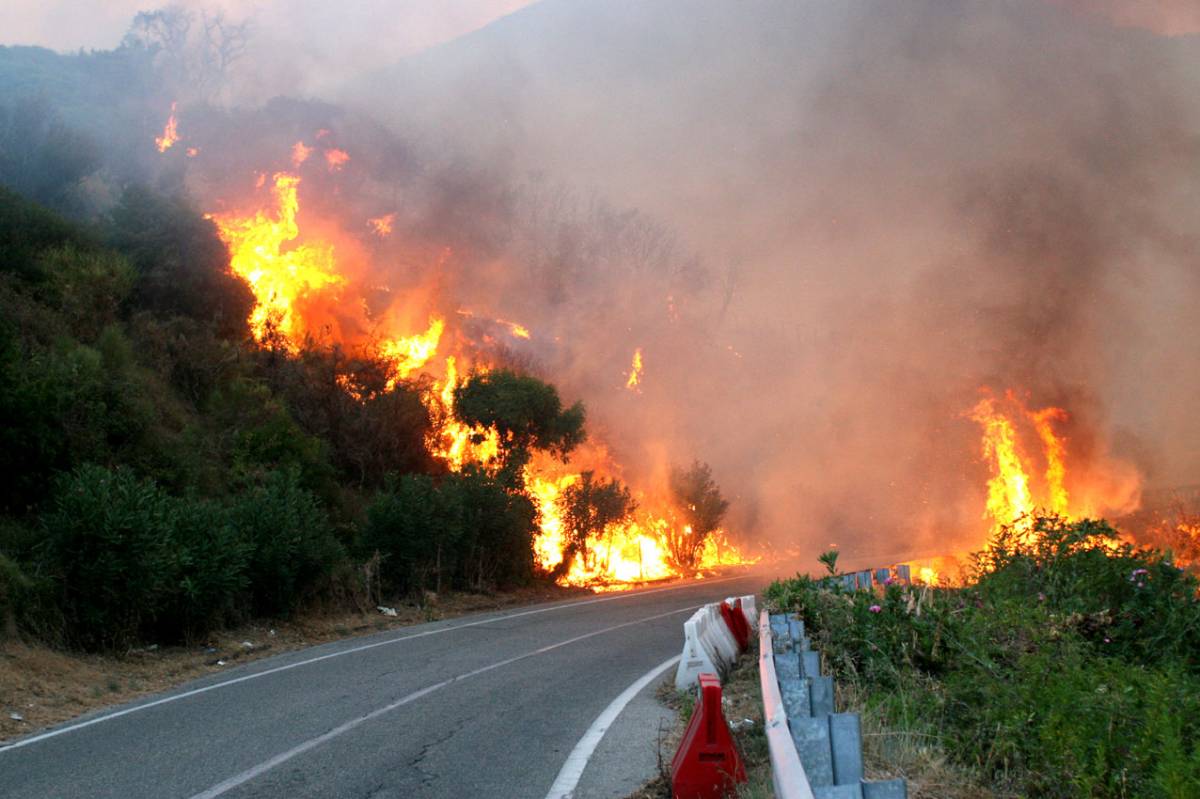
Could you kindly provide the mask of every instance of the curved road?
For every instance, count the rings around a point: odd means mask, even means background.
[[[184,685],[177,690],[97,714],[0,747],[0,797],[183,797],[289,797],[359,797],[366,799],[422,797],[540,799],[546,795],[572,749],[610,702],[646,673],[680,651],[683,621],[699,605],[725,596],[755,592],[763,578],[742,576],[548,604],[410,627],[283,654]]]

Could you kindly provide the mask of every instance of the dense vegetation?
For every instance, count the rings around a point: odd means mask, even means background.
[[[401,381],[388,388],[388,364],[313,342],[298,351],[250,339],[245,321],[253,302],[247,286],[228,271],[228,254],[211,224],[181,199],[133,186],[96,223],[76,224],[0,186],[0,469],[0,614],[5,628],[88,649],[121,648],[141,640],[183,640],[239,618],[290,613],[309,602],[369,605],[384,591],[396,595],[448,588],[480,589],[524,583],[535,576],[531,548],[536,519],[532,502],[520,492],[514,474],[537,448],[565,456],[584,437],[582,406],[563,409],[555,388],[535,378],[500,369],[465,384],[458,398],[465,419],[496,426],[505,434],[500,473],[449,473],[429,456],[425,444],[431,422],[418,384]]]
[[[800,612],[836,674],[894,733],[933,743],[997,796],[1190,798],[1200,795],[1200,603],[1196,578],[1173,565],[1170,554],[1121,544],[1114,531],[1102,522],[1038,518],[1032,540],[1004,529],[976,559],[967,588],[916,588],[894,584],[881,597],[868,592],[851,593],[806,577],[774,583],[766,593],[771,604]]]

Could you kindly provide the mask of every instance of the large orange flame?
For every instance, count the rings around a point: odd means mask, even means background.
[[[997,411],[994,398],[987,396],[980,400],[971,412],[971,418],[983,427],[982,450],[983,459],[991,464],[993,475],[988,482],[988,495],[985,513],[998,524],[1010,524],[1028,516],[1035,508],[1029,486],[1029,479],[1017,449],[1016,433],[1012,421]]]
[[[273,215],[258,211],[248,218],[228,213],[210,215],[231,252],[231,269],[250,285],[257,302],[250,319],[251,328],[258,339],[262,341],[273,327],[294,347],[305,331],[302,318],[297,310],[297,302],[304,297],[345,283],[346,279],[339,273],[332,245],[306,243],[286,248],[300,235],[297,220],[299,205],[297,190],[301,180],[297,175],[281,172],[274,175],[273,195],[277,204]]]
[[[460,351],[465,336],[448,336],[446,318],[430,313],[426,331],[410,334],[407,320],[388,311],[366,318],[365,282],[338,259],[354,243],[348,238],[338,238],[337,250],[327,237],[302,235],[300,223],[300,176],[280,171],[272,177],[270,207],[247,213],[210,214],[231,253],[231,269],[248,282],[257,301],[249,320],[254,336],[296,349],[319,327],[322,333],[341,338],[343,325],[326,323],[334,307],[338,317],[354,316],[346,330],[375,330],[374,337],[337,342],[370,347],[393,366],[387,388],[426,370],[443,373],[429,377],[423,397],[434,423],[426,443],[429,452],[457,472],[471,466],[494,472],[501,467],[502,439],[495,429],[468,426],[455,417],[455,392],[471,374],[486,372],[490,364],[477,362],[476,354]],[[669,499],[651,498],[638,491],[640,508],[632,519],[608,527],[570,555],[570,562],[558,570],[560,583],[610,589],[678,575],[686,570],[671,562],[666,544],[668,532],[680,523]],[[536,563],[549,572],[562,565],[568,549],[558,499],[586,468],[602,476],[620,477],[620,470],[603,446],[591,442],[566,465],[547,455],[538,455],[524,468],[523,485],[538,510],[540,528],[533,545]],[[691,571],[749,562],[722,532],[717,531],[706,541]],[[487,316],[516,339],[530,339],[530,329],[513,321]],[[391,235],[394,214],[367,220],[377,236]],[[323,151],[329,169],[338,170],[350,159],[343,151],[330,148]],[[291,162],[299,167],[314,150],[299,141],[292,147]],[[630,386],[636,387],[642,370],[640,348],[636,353]],[[448,337],[458,350],[436,360]],[[362,399],[351,380],[340,381],[351,395]],[[475,317],[474,312],[461,308],[456,316]],[[260,176],[256,188],[265,187],[265,177]]]
[[[444,320],[434,317],[430,322],[429,328],[422,334],[386,340],[380,344],[379,351],[381,355],[395,364],[395,372],[388,385],[389,389],[393,387],[397,379],[406,379],[415,371],[424,366],[435,354],[445,326]]]
[[[1137,507],[1140,490],[1140,478],[1131,467],[1110,457],[1096,455],[1069,474],[1067,440],[1055,427],[1070,422],[1070,416],[1064,409],[1051,406],[1034,410],[1028,409],[1015,392],[1009,389],[1001,399],[987,391],[968,415],[982,427],[982,455],[992,474],[989,480],[985,514],[994,527],[1015,526],[1018,532],[1029,533],[1034,515],[1049,512],[1069,519],[1086,517],[1108,512],[1125,514]],[[1041,465],[1041,477],[1034,477],[1039,461]],[[1029,445],[1036,445],[1036,451],[1030,452]],[[1075,489],[1068,489],[1069,481]]]

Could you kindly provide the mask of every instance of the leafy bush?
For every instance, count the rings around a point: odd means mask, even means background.
[[[492,585],[509,586],[527,583],[533,577],[534,563],[532,542],[536,529],[536,507],[525,494],[508,490],[498,481],[480,471],[469,470],[451,480],[461,496],[465,528],[461,561],[463,571],[458,580],[459,585],[478,590]]]
[[[556,569],[557,574],[565,573],[577,552],[582,553],[586,563],[589,555],[586,544],[588,537],[601,535],[610,524],[616,524],[629,520],[637,505],[628,488],[614,479],[594,479],[594,472],[584,471],[577,482],[567,487],[557,499],[567,539],[562,561]]]
[[[135,306],[159,315],[178,315],[208,322],[223,336],[238,338],[248,334],[247,320],[254,303],[253,295],[245,281],[230,271],[228,250],[218,236],[215,225],[187,204],[182,198],[161,196],[140,187],[131,187],[125,191],[111,215],[109,226],[109,244],[129,259],[137,275],[132,296]]]
[[[0,270],[14,274],[33,284],[47,280],[49,265],[40,258],[47,250],[68,249],[76,251],[94,251],[98,247],[93,236],[49,210],[26,199],[6,186],[4,180],[0,176],[0,251],[5,255],[0,261]]]
[[[511,485],[533,449],[545,450],[563,459],[587,437],[584,430],[585,410],[580,402],[564,410],[556,388],[532,376],[502,369],[474,375],[454,392],[456,415],[467,424],[496,429],[505,443],[503,453],[505,473]]]
[[[234,499],[229,510],[230,522],[244,541],[248,552],[248,578],[252,598],[251,609],[257,615],[289,614],[305,599],[316,594],[346,554],[336,538],[328,517],[311,492],[302,488],[298,471],[290,469],[270,473],[261,485],[244,492]]]
[[[250,580],[248,567],[253,546],[232,522],[224,508],[212,500],[185,499],[177,502],[177,512],[172,537],[175,558],[172,567],[172,590],[161,611],[157,633],[160,639],[175,639],[181,633],[189,638],[218,627],[231,619],[247,615],[243,602]]]
[[[532,541],[536,511],[528,497],[508,491],[502,483],[480,471],[468,471],[462,474],[449,474],[437,481],[426,475],[406,475],[393,479],[369,507],[360,545],[364,558],[377,551],[382,557],[380,573],[386,587],[395,591],[413,591],[432,586],[435,590],[451,587],[481,588],[488,584],[520,584],[533,575]]]
[[[112,470],[88,464],[56,481],[52,510],[43,517],[44,540],[37,561],[54,577],[67,642],[90,649],[123,647],[146,638],[171,641],[200,634],[238,615],[287,613],[312,593],[342,560],[343,553],[331,531],[327,517],[310,494],[299,487],[295,471],[272,473],[264,484],[236,497],[227,508],[211,500],[171,497],[151,480],[139,478],[127,469]]]
[[[123,646],[136,641],[152,622],[172,590],[176,557],[172,540],[176,511],[173,501],[151,482],[139,479],[127,470],[112,471],[98,466],[84,466],[57,481],[52,510],[43,517],[46,562],[58,580],[68,640],[88,648]]]
[[[33,582],[24,574],[16,562],[0,551],[0,637],[13,636],[17,631],[17,609],[23,594],[29,590]]]
[[[1114,532],[1104,523],[1046,518],[1033,521],[1034,537],[1003,530],[978,557],[973,584],[960,589],[889,586],[883,593],[851,592],[804,577],[775,583],[766,591],[770,604],[799,612],[839,678],[865,695],[867,705],[894,727],[939,742],[953,760],[977,769],[981,779],[1004,791],[1025,795],[1060,797],[1188,797],[1200,795],[1200,675],[1195,636],[1200,627],[1196,580],[1172,565],[1161,553],[1117,543]]]
[[[465,530],[464,512],[458,493],[444,486],[440,488],[429,475],[412,474],[399,477],[377,496],[368,509],[367,520],[362,537],[364,553],[379,552],[382,556],[380,575],[384,585],[393,590],[416,590],[431,584],[440,591],[444,578],[453,575],[460,542]]]
[[[388,370],[382,361],[349,357],[338,347],[324,347],[311,343],[294,355],[282,349],[261,349],[256,352],[256,374],[285,405],[301,430],[328,443],[329,458],[344,480],[360,487],[381,487],[388,474],[435,470],[424,441],[430,428],[430,416],[417,387],[399,381],[390,389],[385,388]],[[357,396],[346,388],[347,382],[361,389]]]

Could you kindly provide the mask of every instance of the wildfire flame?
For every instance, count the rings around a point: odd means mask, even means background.
[[[368,219],[368,224],[375,234],[382,238],[389,236],[393,232],[394,212],[378,217]]]
[[[313,151],[313,148],[306,146],[303,141],[297,141],[292,148],[291,160],[294,166],[298,167],[308,159]]]
[[[332,171],[339,171],[350,159],[349,154],[342,150],[333,148],[324,151],[324,156],[329,169]]]
[[[470,375],[485,372],[490,368],[462,350],[463,336],[448,337],[446,318],[430,313],[424,333],[408,334],[407,320],[387,312],[368,319],[364,288],[347,259],[354,246],[351,238],[336,237],[337,249],[325,227],[321,235],[302,234],[300,224],[299,175],[277,171],[270,180],[271,202],[251,212],[226,212],[209,214],[231,254],[231,269],[247,281],[257,301],[248,322],[258,341],[280,341],[295,350],[317,329],[347,343],[369,347],[392,364],[388,389],[422,371],[442,372],[431,376],[422,395],[433,422],[426,444],[429,452],[457,472],[471,466],[492,470],[499,468],[503,442],[496,429],[467,425],[455,417],[455,392]],[[679,575],[684,570],[671,561],[667,544],[669,531],[682,528],[670,500],[639,493],[639,509],[634,517],[590,537],[558,575],[559,583],[610,589]],[[601,444],[590,443],[574,453],[569,467],[547,455],[538,455],[523,469],[523,485],[539,513],[539,531],[533,544],[536,563],[549,572],[563,564],[568,547],[558,499],[566,488],[580,479],[584,467],[602,476],[620,476],[620,469]],[[716,531],[707,539],[693,568],[701,571],[723,565],[752,562],[728,541],[724,531]],[[333,307],[340,317],[354,317],[345,330],[377,330],[373,337],[347,341],[341,325],[326,323]],[[326,149],[323,154],[331,170],[340,169],[350,158],[342,150]],[[394,214],[367,220],[377,235],[391,234]],[[515,339],[530,339],[530,330],[516,322],[495,318]],[[298,141],[290,153],[293,165],[304,163],[314,150]],[[353,397],[363,399],[353,381],[343,375],[339,382]],[[641,349],[635,353],[634,387],[641,374]],[[449,337],[458,351],[438,354]],[[256,191],[267,187],[266,175],[258,175]],[[462,308],[457,315],[473,318],[474,312]]]
[[[529,329],[518,323],[503,319],[497,318],[489,320],[496,324],[505,327],[513,337],[527,340],[531,338],[531,333]],[[472,311],[467,309],[458,309],[457,314],[469,318],[475,318],[476,314]]]
[[[429,328],[422,334],[388,340],[381,343],[379,350],[380,354],[394,363],[396,371],[388,384],[389,389],[394,387],[396,379],[404,379],[425,365],[436,353],[438,344],[445,327],[444,319],[434,317],[430,322]]]
[[[176,106],[177,102],[172,102],[169,116],[164,127],[162,136],[156,137],[155,142],[157,148],[160,153],[164,152],[174,145],[179,139],[177,128]]]
[[[1130,467],[1113,459],[1100,458],[1080,469],[1072,482],[1076,496],[1068,488],[1068,470],[1069,456],[1066,439],[1055,427],[1070,422],[1070,416],[1064,409],[1052,406],[1034,410],[1028,409],[1014,391],[1008,390],[1002,400],[987,391],[970,412],[968,416],[982,427],[982,454],[991,471],[984,516],[992,521],[993,527],[1014,526],[1020,533],[1029,534],[1035,514],[1049,512],[1069,519],[1093,516],[1106,511],[1129,512],[1138,505],[1140,479]],[[1040,459],[1027,453],[1030,443],[1038,445]],[[1035,472],[1040,460],[1041,474]]]
[[[633,355],[631,367],[626,384],[627,389],[640,393],[640,384],[643,371],[643,357],[641,348],[636,348]]]
[[[426,397],[438,423],[427,442],[430,453],[444,460],[453,471],[461,471],[468,463],[488,468],[496,464],[500,450],[500,435],[495,429],[466,425],[454,418],[455,391],[461,384],[455,356],[449,356],[445,362],[445,378]]]
[[[609,525],[599,534],[589,536],[580,550],[574,554],[558,580],[560,584],[599,587],[617,587],[678,576],[682,571],[671,559],[666,543],[669,530],[678,523],[669,508],[642,498],[640,503],[651,508],[639,508],[630,520]],[[555,462],[546,455],[535,459],[525,470],[524,483],[538,510],[540,531],[534,542],[535,560],[542,569],[551,571],[562,568],[568,540],[559,500],[565,490],[581,479],[581,472]],[[698,576],[716,567],[756,563],[758,559],[745,557],[727,538],[724,530],[716,530],[706,539],[694,566]],[[594,471],[611,474],[616,469],[607,463],[609,456],[602,446],[586,445],[581,457]]]
[[[253,332],[261,342],[273,328],[294,346],[304,331],[296,303],[307,295],[346,283],[345,278],[339,274],[332,245],[306,243],[290,248],[284,247],[299,236],[297,217],[299,206],[297,190],[301,180],[298,176],[282,172],[274,175],[273,192],[277,207],[272,217],[258,210],[252,217],[221,214],[209,215],[217,225],[219,234],[229,247],[231,255],[231,269],[247,281],[256,298],[256,305],[249,320]]]

